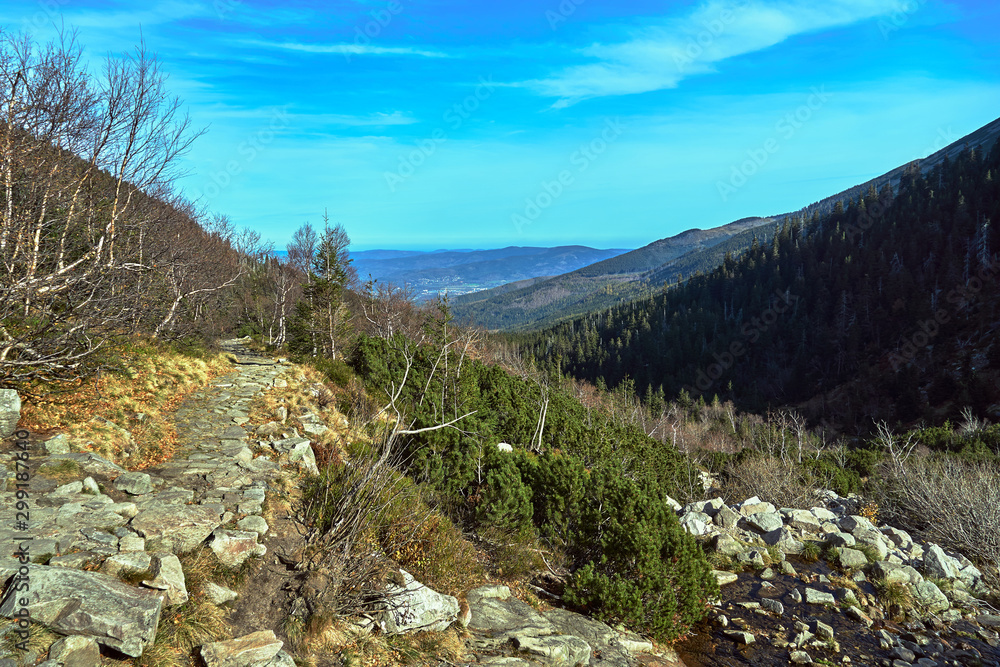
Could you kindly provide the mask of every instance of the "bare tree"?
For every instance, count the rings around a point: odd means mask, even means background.
[[[47,45],[36,45],[29,37],[0,34],[0,171],[4,199],[0,239],[0,382],[9,383],[32,378],[67,378],[81,375],[84,363],[110,339],[133,328],[137,311],[157,306],[142,296],[156,291],[148,247],[170,205],[166,204],[181,156],[196,136],[176,99],[168,98],[159,65],[140,47],[123,59],[109,58],[99,80],[89,76],[74,34],[64,33]]]

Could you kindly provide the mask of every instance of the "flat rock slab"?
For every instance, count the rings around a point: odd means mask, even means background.
[[[187,505],[154,505],[140,511],[131,521],[131,525],[146,541],[147,549],[153,551],[168,551],[172,553],[183,553],[195,549],[217,528],[221,525],[221,515],[211,507]]]
[[[579,664],[585,665],[590,662],[591,648],[585,640],[575,636],[559,635],[542,637],[528,636],[515,636],[514,641],[517,648],[534,656],[544,663],[553,667],[574,667]]]
[[[384,631],[388,634],[399,634],[418,631],[443,631],[456,619],[459,611],[459,604],[456,598],[438,593],[417,581],[406,571],[400,570],[405,582],[402,587],[392,585],[387,587],[388,594],[387,609],[383,618]]]
[[[100,644],[114,649],[131,657],[139,657],[147,645],[154,641],[162,604],[159,594],[132,587],[104,574],[57,567],[30,565],[30,590],[18,592],[11,586],[0,604],[0,615],[10,618],[21,608],[21,598],[26,597],[31,618],[60,634],[91,636]]]
[[[277,656],[283,646],[283,642],[277,639],[273,631],[268,630],[252,633],[236,639],[225,641],[208,643],[202,646],[201,655],[207,667],[246,667],[260,663],[268,663]]]
[[[214,532],[210,547],[223,565],[230,568],[240,567],[246,560],[253,556],[263,556],[266,551],[265,545],[257,543],[258,533],[247,531],[236,531],[219,529]]]
[[[504,599],[494,598],[484,598],[470,604],[471,618],[468,626],[469,630],[496,635],[507,635],[514,632],[519,634],[550,635],[558,632],[553,624],[527,604],[515,598]]]
[[[131,495],[142,495],[147,494],[153,491],[153,483],[149,474],[140,472],[130,472],[119,476],[114,480],[113,484],[115,488]]]

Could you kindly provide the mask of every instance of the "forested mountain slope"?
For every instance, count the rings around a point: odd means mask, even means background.
[[[829,215],[787,218],[776,237],[767,243],[756,242],[740,259],[729,255],[711,274],[693,277],[682,287],[576,319],[519,339],[538,361],[582,378],[617,384],[627,378],[651,395],[675,395],[682,389],[729,397],[757,410],[772,405],[803,404],[811,417],[848,429],[869,427],[874,419],[907,422],[922,418],[940,420],[970,405],[980,414],[997,412],[1000,345],[994,341],[1000,320],[997,279],[1000,274],[1000,234],[995,223],[1000,212],[1000,150],[994,148],[987,157],[980,149],[965,150],[954,160],[945,156],[927,173],[916,163],[902,173],[897,186],[870,187],[862,197],[836,204]]]

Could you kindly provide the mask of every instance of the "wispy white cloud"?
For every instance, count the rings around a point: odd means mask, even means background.
[[[810,0],[787,0],[766,3],[761,0],[710,0],[685,16],[665,19],[660,24],[635,31],[627,41],[608,44],[596,43],[580,51],[581,55],[596,62],[567,67],[548,78],[531,80],[519,84],[545,96],[559,98],[554,107],[565,107],[587,98],[639,93],[676,87],[685,77],[716,71],[716,65],[726,59],[772,47],[794,36],[842,26],[903,10],[906,0],[830,0],[820,3]]]
[[[402,47],[367,45],[351,43],[310,44],[295,42],[275,42],[259,40],[247,42],[257,46],[297,52],[315,54],[336,54],[348,56],[359,55],[391,55],[414,56],[433,58],[446,58],[451,56],[442,52],[413,47]]]

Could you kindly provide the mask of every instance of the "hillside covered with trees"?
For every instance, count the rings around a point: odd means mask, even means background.
[[[675,397],[680,391],[732,399],[750,409],[802,403],[811,418],[837,424],[849,432],[881,420],[908,423],[921,418],[940,421],[969,405],[980,415],[995,414],[1000,349],[994,341],[998,318],[998,232],[995,223],[1000,205],[1000,151],[972,149],[924,174],[914,165],[896,187],[871,188],[860,198],[836,204],[831,214],[789,219],[769,242],[756,241],[742,257],[727,255],[719,268],[654,296],[576,319],[518,339],[542,366],[614,387],[627,378],[648,397]]]

